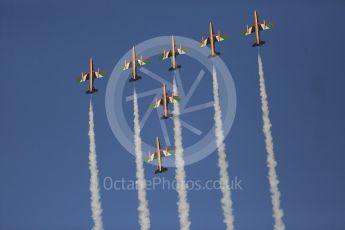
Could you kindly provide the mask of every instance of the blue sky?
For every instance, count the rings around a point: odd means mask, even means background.
[[[84,94],[86,85],[75,84],[75,79],[83,70],[87,70],[88,58],[93,57],[97,65],[110,74],[117,62],[133,45],[154,37],[174,34],[198,40],[207,33],[208,23],[211,19],[216,29],[229,34],[229,39],[218,46],[222,58],[230,70],[235,83],[237,98],[237,111],[233,126],[226,140],[230,175],[242,180],[243,190],[233,191],[235,225],[237,229],[272,229],[273,223],[267,172],[258,83],[257,50],[251,47],[255,37],[243,38],[240,34],[246,24],[252,23],[252,11],[257,8],[260,18],[274,22],[275,28],[261,35],[267,43],[261,51],[264,67],[271,114],[272,128],[282,196],[281,204],[285,212],[284,220],[288,229],[345,229],[344,187],[342,180],[345,143],[344,75],[343,70],[345,33],[343,29],[343,15],[345,4],[341,1],[290,1],[286,2],[260,1],[176,1],[167,3],[160,1],[41,1],[6,0],[0,2],[0,67],[2,71],[0,126],[0,229],[89,229],[92,225],[90,206],[88,159],[88,109],[89,97]],[[115,138],[109,126],[105,110],[105,90],[108,79],[103,79],[96,82],[99,93],[93,97],[95,113],[96,140],[101,183],[105,177],[135,179],[135,165],[133,156],[126,151]],[[138,229],[137,212],[137,195],[135,191],[108,191],[102,187],[103,220],[106,229]],[[224,229],[220,203],[221,191],[189,191],[191,229]],[[178,229],[177,192],[158,190],[148,192],[152,229]],[[204,181],[218,178],[217,157],[215,153],[201,161],[186,168],[187,179]],[[154,166],[145,165],[146,179],[153,179]],[[169,170],[163,177],[167,179],[174,179],[174,170]],[[212,88],[207,84],[201,84],[202,90],[209,93]],[[195,118],[207,122],[212,118],[205,115]],[[167,69],[169,63],[162,63],[156,68]],[[188,58],[180,57],[181,64],[188,63]],[[152,124],[152,132],[160,126]],[[142,85],[151,84],[143,78]],[[183,144],[188,145],[191,138],[187,138]]]

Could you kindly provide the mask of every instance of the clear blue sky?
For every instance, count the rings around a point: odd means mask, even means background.
[[[345,42],[344,21],[345,3],[341,1],[279,1],[243,1],[239,3],[224,0],[204,1],[85,1],[1,0],[0,5],[0,67],[2,71],[0,97],[1,108],[0,113],[0,229],[90,229],[92,225],[90,206],[88,159],[88,108],[89,98],[84,93],[86,86],[75,84],[75,78],[87,67],[88,57],[93,56],[97,65],[110,74],[116,63],[133,45],[153,37],[174,34],[198,40],[207,30],[209,20],[213,21],[215,28],[229,34],[229,39],[218,46],[224,61],[232,72],[237,92],[237,111],[233,127],[226,141],[231,176],[236,176],[242,180],[243,190],[233,192],[235,223],[237,229],[272,229],[273,223],[270,197],[267,178],[266,155],[263,138],[258,81],[257,52],[251,45],[255,37],[243,38],[240,33],[247,23],[252,23],[252,10],[257,8],[260,18],[274,22],[275,28],[261,35],[267,43],[262,50],[273,131],[285,222],[288,229],[345,229],[344,185],[345,113],[344,68]],[[117,141],[109,127],[105,111],[104,95],[108,78],[96,82],[99,92],[94,99],[97,152],[101,183],[105,177],[135,179],[134,159]],[[101,191],[105,229],[138,229],[137,212],[137,193],[133,191],[106,191],[103,187]],[[190,191],[188,195],[191,207],[190,214],[193,229],[224,229],[220,204],[221,191]],[[152,229],[179,229],[175,191],[158,190],[148,192]],[[216,153],[202,161],[187,167],[187,178],[205,180],[218,178]],[[145,165],[146,179],[153,178],[154,166]],[[172,179],[175,171],[170,169],[163,177]],[[210,85],[205,85],[204,91],[211,91]],[[169,63],[163,63],[161,68],[167,68]]]

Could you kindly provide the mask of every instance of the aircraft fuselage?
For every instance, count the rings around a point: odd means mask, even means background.
[[[255,31],[256,41],[256,45],[260,46],[258,45],[260,45],[260,41],[259,26],[258,17],[255,9],[254,14],[254,25]]]
[[[211,52],[211,56],[215,56],[215,48],[213,34],[213,27],[211,21],[209,24],[209,34],[210,44]]]
[[[133,45],[132,50],[132,61],[131,59],[132,63],[132,78],[134,81],[137,80],[136,77],[136,55],[135,48]]]
[[[168,118],[168,114],[167,101],[167,96],[166,85],[164,82],[163,87],[163,99],[162,97],[163,101],[163,112],[164,116],[162,117],[167,118]]]
[[[172,68],[175,69],[176,69],[176,58],[175,47],[175,43],[174,36],[172,36],[171,41],[171,45],[172,43],[171,48],[171,53],[172,51],[171,60]]]
[[[89,74],[89,92],[92,93],[93,91],[93,62],[92,58],[90,58],[89,67],[90,68],[89,71],[90,71]]]
[[[88,75],[89,79],[88,78],[89,82],[89,89],[85,92],[88,94],[92,94],[98,91],[98,90],[94,88],[94,75],[93,77],[94,71],[93,64],[93,60],[94,59],[90,58],[89,63],[89,77]]]
[[[156,143],[157,159],[157,170],[161,172],[162,170],[162,164],[161,155],[161,151],[160,153],[161,149],[160,142],[158,137],[156,137]]]

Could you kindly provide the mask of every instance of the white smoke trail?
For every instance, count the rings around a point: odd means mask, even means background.
[[[175,160],[176,168],[175,173],[176,171],[175,177],[177,184],[178,200],[177,204],[178,206],[178,210],[180,225],[180,230],[189,230],[191,223],[189,219],[189,204],[187,200],[187,193],[186,189],[185,182],[186,175],[184,167],[183,149],[182,142],[182,136],[180,120],[179,116],[180,112],[179,104],[174,102],[174,116],[173,120],[174,124],[174,128],[175,150]],[[177,91],[176,82],[174,78],[173,85],[173,95],[177,95]]]
[[[94,115],[93,111],[92,100],[90,100],[89,115],[89,134],[88,132],[90,144],[89,149],[89,159],[90,181],[91,202],[92,218],[94,223],[93,230],[103,230],[102,213],[101,201],[99,184],[98,173],[97,163],[96,148],[95,140],[94,123]]]
[[[139,114],[137,94],[134,89],[134,98],[133,102],[134,106],[134,139],[136,158],[136,174],[138,190],[138,197],[139,203],[138,207],[139,217],[139,223],[142,230],[148,230],[150,227],[150,213],[148,207],[148,202],[146,198],[146,184],[145,179],[143,162],[142,155],[141,142],[140,131]]]
[[[260,92],[262,107],[263,131],[265,138],[265,142],[267,154],[267,165],[269,172],[268,178],[269,178],[270,189],[273,209],[273,216],[275,220],[274,229],[277,230],[284,230],[285,226],[282,219],[283,215],[283,211],[280,206],[280,192],[278,186],[279,182],[276,170],[277,161],[276,163],[274,154],[273,145],[273,140],[271,132],[271,122],[269,116],[269,111],[265,83],[263,70],[263,66],[261,58],[260,53],[258,53],[259,78],[260,88]]]
[[[213,84],[214,104],[214,108],[215,112],[214,116],[215,124],[215,129],[216,141],[218,152],[218,164],[220,177],[222,197],[221,201],[223,212],[224,217],[223,222],[226,224],[227,230],[234,230],[234,219],[232,207],[231,192],[229,184],[229,177],[227,169],[228,165],[226,158],[224,139],[222,120],[222,116],[220,106],[218,90],[218,84],[216,71],[213,65]]]

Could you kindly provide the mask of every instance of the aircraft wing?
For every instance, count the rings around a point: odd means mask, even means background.
[[[137,60],[138,65],[140,65],[141,66],[146,64],[149,63],[149,62],[148,58],[144,59],[141,57],[138,59]]]
[[[150,162],[156,159],[157,159],[157,155],[155,151],[154,153],[149,153],[148,156],[143,160],[146,162]]]
[[[202,38],[202,40],[200,42],[200,46],[203,47],[204,47],[210,43],[210,39],[208,38]]]
[[[170,103],[178,102],[182,99],[178,96],[169,96],[168,99]]]
[[[172,56],[172,52],[171,50],[167,51],[164,50],[162,55],[160,56],[161,60],[164,60]],[[179,55],[184,54],[188,51],[187,50],[186,48],[178,47],[180,48],[175,48],[175,55]]]
[[[169,149],[161,149],[161,156],[167,157],[172,155],[175,154],[175,150]]]
[[[247,36],[255,32],[254,26],[250,26],[252,27],[247,27],[245,31],[244,31],[241,33],[245,36]]]
[[[175,154],[175,150],[166,148],[167,149],[160,149],[161,158],[162,157],[168,157],[174,154]],[[143,160],[146,162],[150,162],[157,159],[158,157],[158,156],[157,152],[153,152],[155,153],[149,153],[147,157]]]
[[[215,34],[212,36],[216,39],[214,40],[218,42],[224,41],[227,37],[225,34],[222,34],[219,32]]]
[[[260,31],[267,30],[273,28],[273,24],[271,23],[267,23],[266,22],[258,24],[259,30]],[[249,35],[255,32],[255,30],[254,25],[250,27],[247,27],[245,31],[241,33],[245,36]]]
[[[164,60],[170,57],[171,57],[172,53],[171,50],[169,51],[164,50],[162,55],[160,56],[161,60]]]
[[[81,83],[86,81],[89,80],[89,74],[85,73],[82,73],[80,76],[80,78],[79,76],[77,80],[79,80],[77,81]]]
[[[175,53],[177,54],[181,54],[179,55],[184,54],[187,52],[187,49],[185,48],[179,47],[178,49],[177,47]]]
[[[131,62],[127,62],[126,59],[122,67],[122,70],[126,70],[132,67],[132,63]]]
[[[264,22],[264,23],[259,24],[259,29],[260,31],[265,30],[267,30],[273,28],[273,24],[272,23],[268,23]]]
[[[94,74],[96,78],[101,78],[105,76],[105,72],[103,71],[97,70],[99,71],[95,71]]]
[[[152,102],[151,107],[155,109],[159,107],[161,104],[162,106],[163,100],[162,99],[158,99],[160,100],[156,100],[153,104]]]

